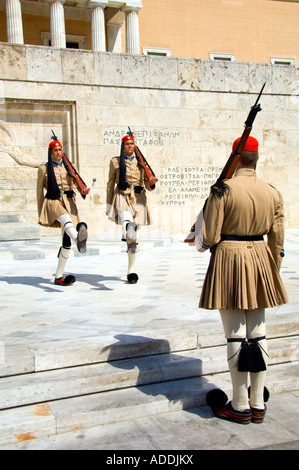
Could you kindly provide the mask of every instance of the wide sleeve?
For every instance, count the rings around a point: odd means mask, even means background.
[[[279,191],[277,191],[278,195],[278,200],[276,205],[274,217],[272,225],[268,233],[267,240],[269,246],[274,259],[278,269],[280,269],[282,261],[284,254],[284,213],[283,200],[281,195]]]
[[[106,204],[107,206],[112,205],[113,198],[115,185],[116,181],[116,168],[113,159],[111,159],[109,168],[109,172],[107,185],[106,194]]]
[[[207,247],[213,246],[220,242],[223,223],[224,217],[224,197],[220,198],[210,193],[207,202],[205,206],[203,217],[203,245]]]
[[[143,169],[144,177],[144,184],[145,188],[149,191],[153,191],[155,188],[155,184],[150,186],[149,183],[149,181],[146,175],[144,170]]]
[[[46,179],[46,171],[44,166],[40,166],[38,169],[37,180],[36,190],[37,206],[38,216],[40,216],[41,211],[44,201],[45,197],[44,194],[44,190]]]
[[[80,191],[80,189],[75,178],[71,177],[70,178],[70,182],[73,190],[75,186],[75,188],[79,193]],[[79,173],[78,169],[74,163],[71,163],[72,166],[79,177],[81,177]]]
[[[138,167],[140,169],[141,173],[141,177],[143,181],[143,185],[148,191],[152,191],[154,190],[156,186],[155,184],[151,185],[149,183],[148,177],[147,177],[145,169],[141,162],[140,158],[138,158],[139,162]],[[153,173],[152,172],[148,167],[149,173]],[[142,186],[142,183],[141,184]]]

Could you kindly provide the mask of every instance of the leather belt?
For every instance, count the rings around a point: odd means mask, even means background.
[[[134,190],[135,193],[142,193],[140,192],[144,191],[144,187],[141,186],[127,185],[127,189],[131,189]],[[118,186],[119,188],[119,185]]]
[[[72,198],[75,194],[73,190],[60,190],[61,195],[62,194],[64,194],[68,197],[66,198]]]
[[[263,235],[240,235],[225,235],[221,234],[221,241],[227,240],[238,241],[260,241],[264,240],[264,239]]]

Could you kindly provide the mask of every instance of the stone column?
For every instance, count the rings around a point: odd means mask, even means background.
[[[108,23],[107,26],[108,49],[109,52],[121,53],[122,52],[121,31],[121,24],[118,24]]]
[[[92,37],[92,51],[95,52],[106,51],[106,45],[105,24],[104,9],[108,2],[109,1],[96,1],[92,0],[89,2],[89,6],[92,10],[92,31],[91,29]]]
[[[50,17],[51,37],[51,46],[58,48],[66,48],[65,20],[64,19],[64,9],[63,5],[65,0],[49,0],[51,7]]]
[[[132,54],[140,54],[139,31],[139,22],[138,15],[140,8],[136,7],[124,6],[123,10],[126,16],[126,52]]]
[[[7,32],[7,40],[9,43],[24,44],[23,31],[22,20],[21,5],[19,0],[6,0],[6,10]]]

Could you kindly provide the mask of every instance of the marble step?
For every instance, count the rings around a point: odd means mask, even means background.
[[[11,344],[4,347],[5,360],[0,361],[0,377],[62,368],[137,357],[165,353],[196,349],[199,347],[203,349],[226,344],[221,323],[210,322],[198,326],[196,330],[191,331],[187,328],[174,329],[159,331],[145,331],[135,335],[122,334],[115,336],[96,336],[66,341],[62,340],[25,345]],[[267,338],[286,338],[299,335],[299,320],[297,315],[291,314],[286,314],[281,316],[270,315],[267,319]]]
[[[39,240],[41,236],[40,226],[36,225],[19,222],[0,222],[0,242],[14,241],[23,240]]]
[[[61,237],[54,236],[44,237],[40,237],[40,229],[38,225],[18,224],[0,223],[0,228],[3,227],[3,235],[0,234],[0,259],[7,260],[56,259],[59,248],[61,244]],[[125,243],[121,242],[120,235],[116,236],[108,236],[105,234],[98,236],[91,234],[88,239],[87,250],[84,254],[79,254],[77,250],[73,249],[70,252],[70,257],[84,256],[98,256],[123,252],[127,250]],[[139,251],[147,250],[162,246],[174,245],[177,241],[175,236],[156,233],[158,234],[146,234],[139,247]]]
[[[0,378],[0,409],[4,409],[71,397],[156,383],[220,373],[227,371],[226,348],[225,345],[209,348],[154,355],[68,368]],[[268,341],[269,357],[269,364],[279,364],[299,360],[299,337],[289,337],[291,338],[273,339]]]
[[[218,387],[225,391],[230,399],[231,387],[229,373],[221,373],[187,379],[176,380],[167,382],[92,394],[78,397],[9,409],[1,411],[0,432],[0,448],[26,440],[44,437],[63,433],[74,430],[83,429],[103,424],[125,421],[136,418],[154,416],[178,410],[204,406],[206,394],[209,390]],[[270,400],[272,393],[299,390],[299,362],[269,366],[267,374],[267,386],[270,391]]]
[[[186,350],[196,349],[198,346],[198,339],[196,333],[191,333],[189,330],[181,328],[180,330],[147,331],[141,332],[137,335],[130,334],[121,334],[114,336],[93,336],[86,338],[78,338],[74,340],[61,340],[45,342],[29,345],[21,345],[15,344],[9,345],[5,345],[4,352],[5,360],[0,362],[0,377],[70,367],[111,361]]]

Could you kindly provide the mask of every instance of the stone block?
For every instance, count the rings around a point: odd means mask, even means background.
[[[223,61],[214,61],[214,62],[206,60],[202,60],[202,72],[201,89],[204,91],[223,91],[225,84],[225,67]]]
[[[26,47],[19,45],[10,45],[9,47],[4,43],[0,43],[0,75],[2,79],[17,80],[26,80],[27,76],[26,59]]]
[[[85,397],[80,397],[74,398],[63,405],[60,401],[54,401],[49,405],[53,413],[57,418],[57,432],[65,432],[71,429],[79,429],[83,427],[122,421],[143,416],[153,416],[167,412],[205,405],[205,395],[211,386],[205,378],[196,378],[178,382],[176,381],[160,384],[149,385],[133,389],[123,390],[117,392],[110,392],[104,395],[94,395],[92,400],[87,401]],[[226,391],[230,388],[229,379],[217,377],[215,381],[219,387]]]
[[[179,85],[178,76],[178,63],[177,59],[173,58],[169,58],[149,56],[149,83],[150,87],[157,88],[178,89]]]
[[[39,371],[58,368],[74,366],[80,364],[91,364],[97,362],[109,361],[139,356],[145,356],[155,354],[174,352],[186,349],[193,349],[197,347],[197,335],[186,330],[181,330],[176,332],[166,331],[163,334],[152,331],[141,332],[135,336],[120,335],[119,338],[111,337],[94,337],[86,339],[79,339],[75,341],[64,341],[44,343],[29,346],[35,358],[35,370]]]
[[[150,82],[149,60],[147,56],[137,55],[132,55],[124,54],[121,61],[122,67],[122,75],[125,80],[126,86],[137,88],[145,88],[149,86]]]
[[[272,93],[283,94],[298,94],[299,83],[299,79],[297,73],[296,67],[291,67],[288,65],[272,65],[272,76],[273,84]]]
[[[237,92],[248,93],[250,85],[249,82],[249,64],[240,62],[228,62],[224,64],[225,70],[224,90],[228,92]],[[236,77],[239,79],[236,82]]]
[[[121,86],[124,84],[124,80],[122,68],[122,58],[121,54],[105,53],[94,53],[94,66],[95,84],[98,85]]]
[[[89,51],[85,51],[72,49],[63,49],[61,52],[61,59],[62,81],[66,83],[77,83],[86,85],[95,83],[94,70],[94,60],[93,53]]]
[[[26,54],[27,76],[28,80],[43,82],[57,82],[61,83],[62,77],[61,50],[49,47],[39,46],[26,46]]]
[[[1,229],[0,234],[0,241],[5,241],[28,240],[39,240],[41,235],[40,230],[40,226],[36,225],[25,224],[13,223],[6,223],[4,224],[0,224]]]
[[[0,445],[5,446],[10,444],[14,444],[29,440],[56,434],[56,419],[54,415],[47,404],[39,404],[23,408],[9,410],[1,410],[0,435]]]
[[[187,59],[178,59],[178,82],[180,89],[199,90],[201,89],[202,70],[201,65],[201,61],[194,59],[189,60]]]
[[[253,63],[249,63],[248,69],[249,79],[249,92],[254,93],[259,93],[265,82],[265,87],[262,93],[271,93],[272,89],[272,69],[271,64]]]
[[[23,345],[3,345],[3,356],[4,357],[0,356],[0,377],[10,376],[8,375],[24,374],[29,373],[34,371],[35,364],[34,363],[34,355],[27,346]]]

